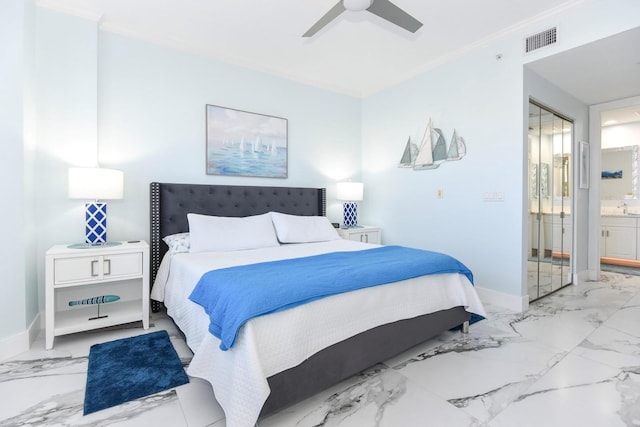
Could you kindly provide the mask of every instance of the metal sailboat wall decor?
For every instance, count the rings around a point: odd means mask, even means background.
[[[435,169],[439,167],[441,163],[448,161],[453,161],[462,159],[466,154],[466,146],[463,138],[459,136],[455,130],[454,131],[448,146],[441,130],[437,128],[433,128],[431,118],[430,118],[419,147],[411,141],[411,138],[408,139],[398,167],[409,168],[416,170],[422,170]]]
[[[410,136],[407,142],[401,159],[399,165],[401,167],[413,168],[418,152],[418,147],[412,142]]]

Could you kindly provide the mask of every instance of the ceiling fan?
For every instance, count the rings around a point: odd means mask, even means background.
[[[415,33],[423,24],[419,21],[392,3],[388,0],[341,0],[331,9],[306,32],[302,37],[311,37],[316,33],[346,10],[355,11],[362,11],[366,10],[410,32]]]

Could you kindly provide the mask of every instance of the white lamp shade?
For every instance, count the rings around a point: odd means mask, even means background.
[[[363,201],[363,183],[357,182],[341,182],[337,184],[337,199],[345,201]]]
[[[76,199],[104,200],[111,199],[122,199],[124,191],[124,181],[123,172],[119,170],[95,167],[91,168],[69,168],[68,173],[68,197]]]

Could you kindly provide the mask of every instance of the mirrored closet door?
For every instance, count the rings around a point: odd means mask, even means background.
[[[528,210],[529,241],[528,248],[528,293],[530,302],[542,297],[571,283],[570,265],[572,249],[572,216],[570,211],[572,198],[573,184],[571,177],[572,163],[573,122],[533,102],[529,102],[528,160],[529,205]]]

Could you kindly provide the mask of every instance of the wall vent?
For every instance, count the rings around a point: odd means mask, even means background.
[[[526,37],[525,42],[525,53],[529,53],[535,50],[548,46],[555,44],[557,41],[557,27],[553,27],[533,35]]]

